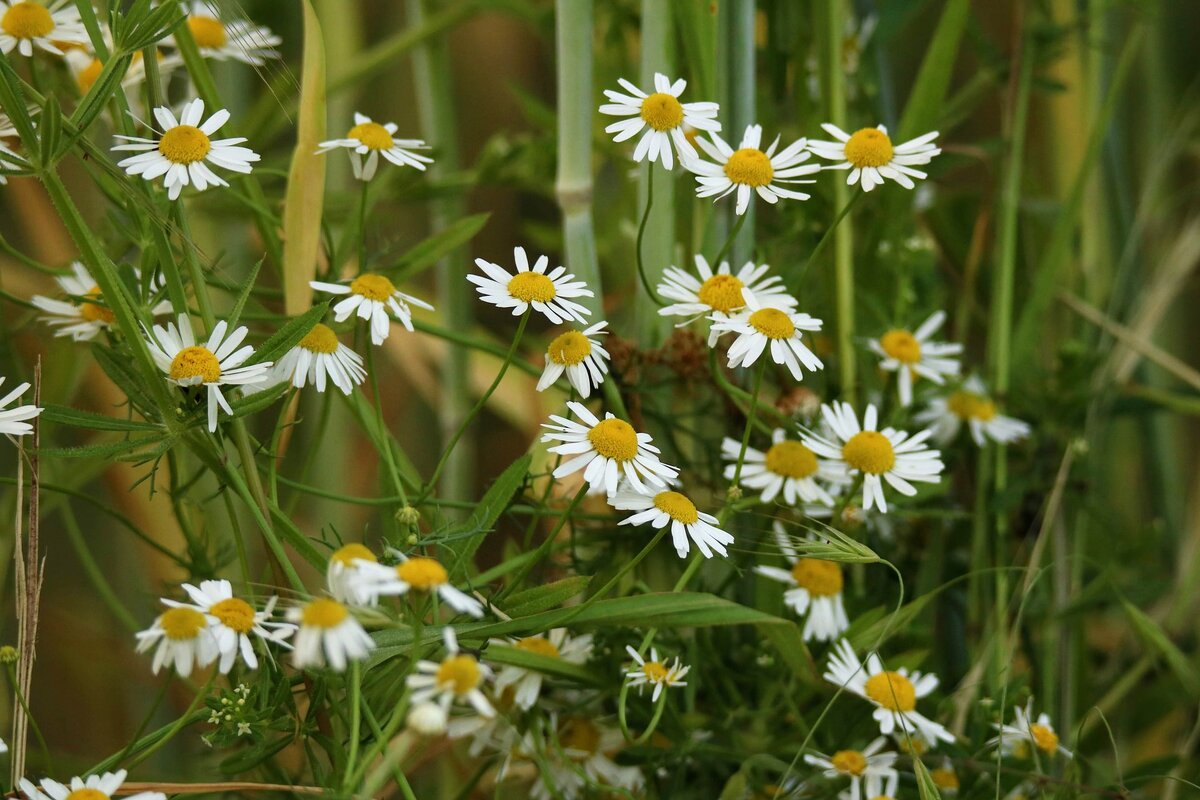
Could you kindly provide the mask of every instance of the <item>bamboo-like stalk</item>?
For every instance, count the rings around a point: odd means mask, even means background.
[[[755,81],[756,29],[755,19],[756,5],[755,0],[733,0],[728,5],[727,31],[728,39],[727,61],[724,65],[728,72],[725,101],[727,110],[728,129],[723,131],[726,139],[736,148],[747,126],[756,123],[756,85]],[[736,237],[730,258],[732,264],[740,264],[750,258],[754,247],[755,203],[751,202],[747,210],[745,223]],[[733,214],[733,202],[728,202],[728,214]]]
[[[853,257],[853,231],[852,216],[848,213],[834,231],[835,304],[836,312],[836,339],[842,400],[854,404],[856,397],[857,372],[854,341],[855,325],[855,303]],[[823,46],[825,90],[823,96],[826,118],[839,127],[846,127],[846,100],[842,66],[842,48],[844,21],[842,0],[826,0],[825,31]],[[845,181],[837,180],[833,182],[834,208],[845,209],[850,198]]]

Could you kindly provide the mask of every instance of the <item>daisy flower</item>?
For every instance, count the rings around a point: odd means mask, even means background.
[[[801,138],[776,154],[779,137],[764,152],[761,148],[762,128],[758,125],[751,125],[746,128],[738,150],[734,150],[717,133],[710,133],[711,141],[698,138],[696,143],[712,160],[687,158],[683,160],[685,168],[697,175],[697,196],[721,198],[736,191],[736,213],[741,216],[748,209],[752,193],[757,193],[766,203],[775,204],[781,198],[807,200],[811,195],[783,187],[779,184],[815,183],[800,176],[820,172],[821,166],[803,164],[809,157],[806,140]]]
[[[31,385],[27,382],[23,382],[12,391],[0,398],[0,434],[15,436],[25,435],[31,433],[33,429],[32,425],[26,421],[37,417],[44,410],[34,405],[24,405],[9,409],[7,406],[22,395]],[[0,387],[4,382],[5,378],[0,375]]]
[[[217,424],[218,406],[231,416],[233,412],[221,390],[221,386],[244,386],[256,384],[265,380],[271,366],[271,362],[242,366],[253,354],[253,346],[239,347],[248,334],[248,329],[242,325],[227,335],[228,324],[221,320],[215,325],[205,345],[197,345],[188,315],[182,313],[178,318],[178,328],[170,322],[165,329],[157,324],[148,335],[148,343],[153,360],[167,376],[170,382],[182,387],[203,385],[207,388],[208,430],[215,433]]]
[[[948,396],[931,399],[926,409],[917,414],[913,419],[920,424],[932,426],[934,439],[941,445],[947,444],[955,438],[964,422],[968,426],[973,441],[980,447],[984,446],[987,438],[1004,445],[1027,437],[1031,429],[1027,423],[998,413],[995,401],[988,397],[986,386],[978,377],[972,376],[961,387]]]
[[[103,72],[104,63],[88,48],[69,49],[65,54],[65,59],[81,95],[86,95]],[[139,104],[140,100],[137,92],[133,91],[142,85],[146,76],[146,71],[142,51],[136,51],[132,56],[121,82],[121,86],[128,94],[131,105]],[[165,81],[169,80],[170,73],[184,63],[179,55],[164,55],[160,54],[156,57],[160,77]],[[105,37],[111,50],[112,44],[107,33]]]
[[[810,371],[822,369],[824,364],[803,342],[803,333],[822,330],[823,321],[804,313],[797,313],[789,307],[775,308],[760,302],[756,296],[743,289],[742,293],[747,307],[734,316],[715,315],[709,318],[713,321],[712,332],[718,336],[727,331],[737,333],[737,338],[728,350],[728,366],[732,368],[752,366],[769,346],[771,361],[786,367],[797,381],[804,379],[801,365]]]
[[[774,522],[773,530],[779,549],[791,565],[788,570],[767,566],[757,566],[754,571],[763,576],[791,586],[784,594],[784,602],[800,616],[808,615],[802,634],[804,640],[832,641],[840,636],[849,626],[842,595],[844,580],[841,565],[836,562],[798,556],[780,522]]]
[[[354,605],[373,605],[378,598],[371,592],[371,586],[378,580],[370,565],[378,563],[374,553],[364,545],[357,543],[351,543],[343,546],[332,553],[329,558],[326,574],[327,590],[337,601]]]
[[[930,778],[943,797],[951,797],[957,794],[960,787],[960,782],[952,761],[948,758],[944,758],[940,766],[930,770]]]
[[[206,667],[219,656],[217,641],[210,627],[209,618],[202,612],[190,607],[173,605],[164,598],[163,603],[172,606],[158,616],[150,628],[135,634],[138,641],[137,652],[143,652],[156,647],[152,663],[152,673],[157,674],[164,664],[171,663],[179,676],[188,677],[195,666]]]
[[[440,663],[421,659],[416,666],[417,673],[407,677],[407,685],[413,690],[411,699],[414,704],[426,702],[437,702],[443,710],[448,710],[453,702],[469,703],[481,716],[490,717],[495,715],[494,709],[480,688],[492,674],[491,669],[477,660],[473,655],[460,652],[456,637],[452,628],[446,626],[443,630],[443,639],[447,655]]]
[[[925,179],[927,174],[911,167],[927,164],[942,151],[932,143],[939,133],[935,131],[899,145],[893,145],[884,126],[860,129],[851,135],[832,124],[826,123],[821,127],[838,141],[809,141],[809,149],[819,157],[838,162],[830,169],[850,169],[847,185],[861,184],[863,191],[869,191],[889,178],[908,189],[913,189],[915,185],[912,178]]]
[[[102,299],[99,287],[84,265],[74,261],[70,266],[73,274],[58,276],[55,279],[63,293],[78,300],[73,302],[53,299],[42,295],[34,295],[30,300],[35,306],[48,314],[40,319],[55,329],[55,337],[69,336],[75,341],[91,341],[102,331],[110,329],[115,321],[115,317],[109,306],[93,301]],[[169,301],[162,301],[151,309],[151,315],[159,315],[169,312],[172,308]],[[161,285],[161,279],[156,279],[151,286],[152,291]],[[141,277],[136,269],[135,276]]]
[[[311,281],[310,286],[317,290],[338,295],[349,295],[333,306],[335,322],[343,322],[353,314],[370,324],[372,343],[377,346],[382,344],[388,337],[390,330],[388,310],[409,332],[413,331],[411,305],[428,310],[433,310],[433,306],[415,297],[399,291],[387,277],[373,273],[363,273],[348,284]]]
[[[818,754],[806,754],[804,758],[805,762],[821,770],[824,777],[831,779],[848,778],[851,782],[848,796],[850,800],[863,800],[863,782],[873,777],[878,779],[889,778],[897,775],[897,771],[893,766],[898,754],[892,751],[882,752],[888,740],[881,736],[875,739],[862,750],[840,750],[829,756]],[[868,792],[867,797],[873,799],[876,795]]]
[[[274,365],[268,380],[271,385],[286,381],[290,382],[295,388],[301,389],[311,382],[319,392],[325,392],[329,380],[347,396],[352,393],[354,386],[362,384],[367,375],[362,358],[350,348],[340,342],[333,330],[324,324],[319,323]]]
[[[693,501],[682,493],[669,489],[647,493],[621,488],[609,498],[609,502],[615,509],[638,512],[620,521],[620,525],[638,525],[649,524],[657,531],[669,525],[673,543],[680,559],[686,557],[690,550],[690,541],[694,542],[705,558],[711,558],[714,551],[722,556],[727,556],[726,545],[734,543],[734,536],[719,528],[720,522],[715,516],[699,511]]]
[[[561,660],[566,663],[580,665],[588,660],[592,651],[592,638],[590,634],[570,637],[565,628],[554,628],[544,635],[531,636],[513,640],[493,640],[494,644],[511,646],[523,651]],[[496,676],[495,691],[499,695],[510,689],[514,692],[513,699],[518,707],[525,710],[532,708],[539,696],[543,680],[542,672],[509,665],[502,668]]]
[[[213,171],[208,164],[248,175],[252,170],[251,164],[260,160],[259,154],[239,144],[247,140],[243,137],[220,139],[209,138],[229,119],[229,112],[221,108],[204,121],[204,101],[198,98],[184,104],[179,119],[168,107],[156,107],[152,113],[162,129],[161,137],[157,139],[116,135],[126,143],[114,145],[112,151],[132,151],[137,153],[118,162],[117,166],[124,168],[127,173],[151,181],[163,176],[169,199],[176,200],[185,186],[193,184],[198,192],[213,186],[229,186],[227,182]]]
[[[413,590],[426,593],[436,592],[439,598],[457,612],[478,618],[483,616],[483,605],[479,601],[451,585],[446,568],[435,559],[423,556],[408,557],[403,554],[397,554],[401,561],[393,567],[367,563],[362,565],[367,575],[373,579],[364,586],[364,590],[370,597],[373,605],[379,596],[402,596]]]
[[[742,310],[746,305],[742,290],[753,294],[763,305],[790,310],[796,305],[796,300],[786,293],[780,276],[766,276],[769,269],[767,264],[757,265],[750,260],[733,275],[728,262],[722,261],[715,273],[704,257],[698,254],[694,258],[698,278],[682,269],[672,266],[663,271],[663,281],[656,288],[660,296],[677,302],[659,309],[659,314],[665,316],[680,316],[689,318],[676,327],[681,327],[701,316],[707,316],[711,319],[727,320],[732,313]],[[708,345],[714,346],[721,331],[711,330]]]
[[[432,159],[411,151],[418,149],[428,149],[428,145],[421,139],[394,139],[398,126],[394,123],[379,124],[363,114],[355,113],[354,118],[355,124],[348,132],[344,138],[328,140],[319,144],[318,154],[324,154],[337,149],[348,149],[354,175],[359,180],[370,181],[376,173],[380,156],[398,166],[410,166],[422,171],[426,170],[426,164],[434,163]]]
[[[851,789],[839,793],[839,800],[859,800],[865,789],[865,797],[871,800],[895,800],[897,795],[899,775],[897,771],[893,770],[885,774],[874,773],[866,775],[860,788],[859,781],[852,782]]]
[[[830,405],[822,405],[822,412],[833,439],[811,433],[802,438],[802,442],[816,454],[843,463],[851,475],[863,474],[863,509],[869,512],[874,506],[886,514],[887,505],[883,490],[884,481],[905,496],[916,495],[916,490],[909,481],[937,483],[944,468],[939,451],[926,448],[923,443],[933,434],[928,429],[913,436],[889,427],[877,432],[877,408],[872,404],[867,407],[861,428],[856,414],[848,403],[835,401]]]
[[[547,349],[544,371],[537,385],[537,391],[543,391],[556,382],[565,372],[571,386],[584,398],[589,398],[593,386],[599,389],[608,371],[609,355],[598,340],[590,337],[606,334],[607,321],[601,321],[580,331],[572,329],[561,334],[551,341]]]
[[[898,729],[911,735],[916,734],[932,747],[940,740],[950,742],[954,740],[952,734],[941,725],[929,719],[916,710],[917,700],[928,695],[936,689],[939,681],[935,675],[908,671],[905,667],[895,671],[885,671],[878,655],[873,652],[868,655],[865,666],[859,659],[848,641],[841,639],[831,655],[824,678],[831,683],[841,686],[867,700],[876,707],[872,716],[878,721],[881,733],[887,735]]]
[[[599,724],[590,718],[579,715],[564,718],[557,726],[554,751],[547,753],[546,763],[549,782],[565,798],[583,797],[588,783],[625,790],[626,793],[640,792],[645,782],[640,768],[619,766],[612,758],[626,745],[622,732],[618,728]],[[549,800],[553,796],[542,780],[535,780],[530,789],[530,797],[534,800]]]
[[[1049,757],[1061,754],[1068,758],[1072,757],[1072,753],[1060,744],[1059,738],[1052,725],[1049,715],[1044,712],[1033,718],[1033,701],[1031,698],[1024,707],[1014,707],[1014,724],[993,724],[999,734],[986,744],[990,747],[999,747],[1004,756],[1014,756],[1018,758],[1027,758],[1031,752],[1031,745],[1044,756]]]
[[[562,443],[547,449],[550,453],[572,456],[554,471],[553,477],[558,480],[582,469],[591,493],[605,492],[610,495],[616,493],[619,479],[623,474],[636,490],[649,493],[646,483],[661,491],[677,477],[678,470],[659,461],[659,451],[648,434],[636,432],[630,424],[608,413],[602,421],[580,403],[571,401],[566,405],[584,424],[578,423],[557,415],[551,415],[552,423],[542,425],[550,431],[541,438],[543,442],[557,441]]]
[[[85,778],[77,777],[72,778],[68,786],[47,778],[40,781],[40,787],[26,778],[20,778],[19,785],[21,790],[29,800],[107,800],[111,800],[119,791],[127,775],[127,771],[122,769],[115,773],[106,772],[100,775],[90,775]],[[122,794],[124,800],[165,800],[165,793],[152,791],[133,794]]]
[[[177,609],[190,609],[203,613],[206,617],[220,657],[218,668],[222,674],[228,674],[240,653],[248,669],[257,669],[258,660],[254,652],[252,635],[266,642],[288,647],[285,640],[295,632],[296,625],[271,621],[277,598],[271,597],[262,611],[258,611],[246,601],[234,596],[231,584],[228,580],[206,580],[198,587],[186,583],[181,586],[191,599],[193,605],[164,600],[164,604]]]
[[[686,80],[680,79],[672,83],[666,75],[657,72],[654,77],[655,92],[649,95],[625,79],[618,79],[618,83],[628,94],[606,89],[604,93],[611,102],[601,105],[599,111],[603,114],[629,118],[607,125],[605,133],[615,134],[614,142],[623,142],[646,130],[636,145],[632,160],[639,162],[647,159],[652,163],[658,159],[666,170],[673,169],[672,142],[681,159],[697,159],[697,153],[686,134],[685,124],[692,129],[713,132],[720,131],[721,126],[716,118],[719,108],[716,102],[698,102],[683,104],[678,99],[686,86]]]
[[[0,51],[6,55],[17,49],[20,54],[27,57],[32,56],[35,47],[55,55],[64,55],[60,45],[87,45],[89,39],[77,9],[69,0],[53,0],[45,4],[28,0],[0,0]]]
[[[944,384],[944,377],[957,375],[959,371],[957,356],[962,353],[962,344],[935,342],[928,340],[943,324],[946,316],[943,311],[933,313],[914,333],[904,329],[890,329],[878,339],[869,341],[869,348],[881,357],[880,368],[886,371],[898,372],[899,397],[903,406],[911,405],[913,382],[919,377],[924,377],[939,385]]]
[[[313,599],[304,605],[290,608],[287,613],[288,620],[299,625],[294,641],[293,665],[300,669],[312,666],[319,667],[328,664],[334,671],[344,671],[349,661],[365,659],[375,646],[375,642],[345,605],[333,599],[320,597]]]
[[[833,503],[832,495],[817,482],[818,478],[834,483],[845,481],[844,470],[838,465],[819,458],[810,448],[800,441],[789,439],[782,427],[773,430],[771,447],[765,452],[747,446],[743,457],[741,441],[726,437],[722,444],[722,456],[728,463],[723,476],[731,481],[737,472],[737,462],[742,456],[742,469],[738,479],[740,485],[761,491],[760,501],[769,504],[781,494],[786,503],[793,506],[799,503],[818,503],[830,507]]]
[[[254,66],[263,66],[268,59],[278,59],[281,55],[276,49],[283,40],[265,27],[246,20],[235,20],[223,21],[215,5],[205,0],[195,0],[182,4],[187,17],[186,24],[201,55],[218,60],[235,60]]]
[[[548,273],[549,259],[544,255],[540,256],[531,269],[524,247],[515,247],[514,258],[517,270],[515,276],[493,262],[478,258],[474,262],[486,275],[468,274],[467,279],[474,284],[481,299],[499,308],[511,308],[514,316],[524,314],[530,306],[557,325],[572,319],[584,325],[590,310],[571,299],[581,297],[593,297],[593,293],[583,281],[578,281],[561,266],[556,267]]]
[[[677,657],[670,663],[660,661],[656,648],[652,648],[649,660],[644,659],[633,647],[626,645],[626,651],[637,664],[636,668],[628,670],[624,673],[629,686],[638,688],[640,696],[643,685],[653,685],[652,702],[657,701],[664,689],[687,685],[683,678],[690,672],[690,667],[682,665]]]

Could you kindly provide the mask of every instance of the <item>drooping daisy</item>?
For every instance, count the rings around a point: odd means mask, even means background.
[[[612,758],[627,744],[620,730],[610,725],[603,725],[591,718],[580,715],[564,717],[556,726],[556,741],[549,745],[545,761],[549,783],[565,798],[584,797],[588,783],[621,790],[627,793],[640,792],[645,784],[640,768],[619,766]],[[541,780],[535,780],[530,789],[531,800],[549,800],[554,797]]]
[[[849,626],[842,595],[844,580],[841,565],[836,562],[798,556],[780,522],[774,522],[773,529],[778,547],[791,566],[788,570],[767,566],[756,566],[754,572],[793,587],[784,592],[784,602],[800,616],[808,615],[802,633],[804,640],[831,641],[839,637]]]
[[[933,313],[914,333],[904,329],[891,329],[876,340],[870,340],[869,348],[881,357],[880,369],[898,373],[898,387],[901,404],[905,406],[911,405],[913,381],[918,377],[924,377],[939,385],[944,384],[944,377],[957,375],[959,371],[958,355],[962,353],[962,344],[935,342],[928,340],[942,325],[946,316],[943,311]]]
[[[480,688],[492,675],[491,669],[477,660],[473,655],[460,652],[456,636],[452,628],[446,626],[443,630],[443,640],[447,654],[441,662],[419,660],[416,666],[417,673],[407,677],[407,684],[412,690],[412,700],[414,704],[430,701],[437,702],[445,711],[455,702],[469,703],[481,716],[490,717],[495,716],[495,710]]]
[[[515,276],[496,264],[477,257],[475,263],[486,275],[468,274],[467,279],[474,284],[481,299],[499,308],[511,308],[514,316],[524,314],[530,306],[557,325],[572,319],[584,325],[591,311],[571,298],[592,297],[593,293],[583,281],[578,281],[560,265],[547,273],[549,258],[544,255],[540,256],[531,269],[524,247],[515,247],[514,260],[517,270]]]
[[[684,326],[701,316],[723,320],[745,307],[744,290],[755,296],[763,305],[789,310],[795,307],[797,300],[786,293],[780,276],[766,276],[770,266],[749,261],[733,275],[728,261],[722,261],[715,273],[702,255],[697,254],[694,258],[698,278],[680,268],[672,266],[664,270],[663,281],[655,288],[660,296],[677,302],[659,309],[659,315],[688,317],[676,327]],[[708,344],[713,347],[721,332],[711,329]]]
[[[698,137],[696,142],[712,160],[684,158],[684,167],[697,175],[697,196],[702,197],[715,197],[719,199],[736,191],[736,214],[741,215],[748,209],[752,193],[757,193],[766,203],[775,204],[781,198],[807,200],[811,195],[786,188],[780,184],[803,184],[816,182],[800,178],[820,171],[820,165],[802,163],[810,157],[805,139],[799,139],[776,154],[779,137],[765,151],[761,150],[762,128],[758,125],[749,125],[736,151],[716,133],[710,133],[711,142]]]
[[[355,123],[345,137],[321,142],[317,153],[322,154],[338,149],[348,149],[354,175],[359,180],[370,181],[376,173],[380,156],[398,166],[409,166],[424,172],[427,164],[433,163],[433,159],[412,151],[418,149],[428,149],[428,145],[421,139],[397,139],[393,137],[399,127],[394,123],[379,124],[363,114],[355,113],[354,118]]]
[[[830,779],[847,778],[851,781],[848,797],[852,800],[863,800],[863,782],[871,777],[883,779],[897,775],[897,771],[893,766],[898,754],[892,751],[882,752],[888,740],[881,736],[875,739],[862,750],[840,750],[829,756],[818,754],[806,754],[804,758],[805,762],[822,770],[823,776]],[[875,795],[868,793],[867,800],[873,800]]]
[[[271,362],[242,366],[254,353],[253,346],[239,347],[249,333],[244,325],[226,335],[228,327],[226,321],[219,321],[214,327],[205,345],[197,345],[190,321],[185,313],[178,316],[178,329],[174,323],[168,323],[166,329],[156,324],[148,334],[148,342],[151,354],[157,365],[167,376],[170,382],[182,387],[205,386],[207,390],[208,430],[215,433],[219,406],[228,414],[234,413],[221,391],[221,386],[245,386],[260,383],[266,379],[271,366]]]
[[[835,137],[837,141],[810,141],[808,147],[816,156],[841,163],[833,164],[829,169],[850,169],[847,185],[861,184],[863,191],[870,191],[888,178],[909,189],[913,189],[915,184],[912,178],[925,179],[927,174],[911,167],[927,164],[942,151],[932,143],[939,133],[935,131],[899,145],[893,145],[884,126],[860,129],[851,135],[832,124],[826,123],[821,126],[826,132]]]
[[[106,772],[100,775],[90,775],[86,777],[73,777],[68,785],[46,778],[39,781],[40,787],[24,777],[19,782],[21,790],[29,800],[89,800],[110,800],[117,795],[127,775],[127,771],[122,769],[114,773]],[[133,794],[122,794],[123,800],[165,800],[166,795],[161,792],[150,791]]]
[[[65,54],[65,59],[81,95],[86,95],[103,72],[104,62],[89,48],[69,49]],[[124,75],[121,79],[121,86],[126,92],[132,108],[141,109],[139,94],[136,90],[142,86],[147,76],[142,51],[133,53]],[[162,80],[167,81],[172,71],[184,63],[178,55],[164,55],[160,53],[157,58],[158,71]],[[109,44],[110,50],[112,45],[110,40]]]
[[[958,389],[946,396],[931,399],[927,408],[916,415],[914,419],[920,424],[932,426],[934,439],[941,445],[948,444],[956,437],[963,423],[967,424],[972,438],[976,445],[983,447],[988,438],[998,443],[1007,444],[1025,438],[1030,433],[1030,426],[1025,422],[998,413],[996,403],[987,394],[986,386],[978,377],[972,376]]]
[[[44,410],[34,405],[22,405],[10,409],[6,407],[22,395],[30,386],[29,382],[24,382],[0,399],[0,434],[12,436],[19,436],[31,433],[34,427],[26,421],[35,418]],[[4,382],[5,378],[0,375],[0,387]]]
[[[1043,712],[1035,718],[1033,714],[1033,701],[1031,697],[1024,708],[1018,706],[1014,707],[1014,722],[1010,724],[993,724],[999,734],[986,744],[990,747],[999,747],[1003,755],[1019,758],[1028,758],[1034,747],[1043,757],[1051,757],[1060,754],[1068,758],[1072,757],[1071,751],[1062,746],[1048,714]]]
[[[220,658],[218,669],[223,674],[228,674],[240,653],[248,669],[257,669],[258,660],[254,651],[252,635],[266,642],[289,648],[285,640],[296,631],[296,625],[289,623],[271,621],[277,598],[272,596],[260,612],[243,599],[234,596],[231,583],[227,580],[205,580],[198,587],[186,583],[181,586],[192,600],[192,605],[164,599],[164,604],[176,608],[192,609],[206,615]]]
[[[554,628],[544,635],[530,636],[512,640],[494,640],[494,644],[509,645],[517,649],[543,656],[560,659],[564,662],[577,665],[585,663],[592,653],[592,638],[590,634],[571,637],[565,628]],[[531,709],[537,701],[543,681],[543,673],[511,665],[502,668],[496,676],[495,691],[499,695],[510,689],[514,691],[513,700],[517,706],[525,710]]]
[[[626,645],[626,651],[638,666],[624,672],[629,686],[638,688],[640,696],[643,686],[653,686],[652,701],[657,701],[664,689],[687,685],[683,679],[690,670],[689,666],[682,665],[677,657],[670,663],[660,661],[656,648],[652,648],[649,660],[645,659],[633,647]]]
[[[137,652],[144,652],[156,646],[152,664],[152,673],[157,674],[164,664],[170,663],[179,676],[188,677],[195,666],[205,667],[212,663],[219,655],[216,637],[210,629],[209,620],[204,613],[193,608],[176,606],[169,608],[158,616],[151,627],[135,635],[138,641]],[[163,603],[170,605],[164,598]]]
[[[819,456],[842,462],[851,475],[863,474],[863,508],[869,512],[874,506],[886,513],[887,505],[883,490],[884,480],[903,495],[912,496],[917,492],[909,481],[937,483],[944,468],[939,451],[926,448],[924,443],[933,433],[927,429],[913,436],[889,427],[877,432],[877,408],[869,404],[860,427],[857,415],[848,403],[835,401],[830,405],[822,405],[822,413],[834,439],[811,433],[804,436],[801,441]]]
[[[268,28],[246,20],[223,20],[215,5],[207,0],[195,0],[191,3],[183,2],[184,11],[188,14],[186,24],[198,48],[203,56],[219,60],[235,60],[254,66],[263,66],[268,59],[277,59],[281,56],[277,48],[283,41]]]
[[[346,395],[350,395],[356,385],[362,384],[367,375],[362,358],[350,348],[339,341],[334,331],[324,324],[319,323],[272,367],[269,384],[287,381],[300,390],[310,381],[319,392],[324,392],[329,380]]]
[[[822,369],[824,364],[803,342],[803,333],[820,331],[824,322],[805,313],[797,313],[789,307],[777,308],[765,304],[754,295],[743,289],[742,293],[747,307],[733,316],[712,315],[712,332],[719,335],[730,330],[738,335],[728,351],[728,366],[732,368],[752,366],[769,346],[771,361],[786,366],[797,382],[803,379],[801,365],[810,371]]]
[[[584,398],[589,398],[593,386],[599,389],[608,371],[609,355],[598,340],[590,337],[606,334],[607,321],[601,321],[581,331],[571,329],[553,339],[547,349],[544,371],[537,385],[537,391],[543,391],[555,383],[565,372],[571,386]]]
[[[882,774],[875,773],[867,775],[863,780],[861,790],[857,781],[853,782],[850,790],[844,791],[839,794],[839,800],[858,800],[861,791],[865,790],[865,797],[871,800],[896,800],[898,789],[899,773],[893,769],[890,773]]]
[[[335,321],[342,322],[354,314],[370,324],[372,343],[377,346],[385,341],[390,331],[388,311],[410,332],[414,331],[410,304],[431,311],[433,306],[415,297],[399,291],[387,277],[373,273],[363,273],[348,284],[338,284],[312,280],[309,285],[317,290],[339,295],[349,295],[346,299],[339,301],[333,308]]]
[[[895,671],[885,671],[878,655],[872,651],[863,665],[847,640],[843,639],[836,646],[823,677],[829,682],[841,686],[876,705],[873,716],[879,723],[881,733],[887,735],[898,729],[921,738],[932,747],[939,741],[953,742],[953,735],[941,725],[929,719],[916,710],[917,700],[928,695],[936,689],[939,681],[935,675],[909,671],[903,667]]]
[[[370,589],[379,577],[370,567],[378,561],[374,553],[364,545],[357,543],[349,543],[331,553],[326,572],[327,590],[336,600],[353,605],[373,605],[378,598]]]
[[[112,151],[133,151],[137,153],[118,162],[117,166],[124,168],[127,173],[151,182],[163,176],[169,199],[176,200],[185,186],[191,184],[200,192],[212,186],[229,186],[227,182],[213,171],[208,164],[248,175],[252,170],[251,164],[260,160],[260,156],[249,148],[238,146],[247,140],[243,137],[220,139],[209,138],[229,119],[229,112],[221,108],[204,121],[204,101],[198,98],[184,105],[178,119],[168,107],[156,107],[152,113],[163,130],[159,139],[119,135],[115,137],[126,142],[113,146]]]
[[[678,99],[686,86],[686,80],[680,79],[672,83],[666,75],[655,73],[655,92],[648,95],[625,78],[617,81],[628,94],[606,89],[604,93],[611,102],[600,106],[599,111],[603,114],[629,118],[607,125],[605,133],[615,134],[614,141],[622,143],[648,128],[637,144],[632,157],[635,162],[660,160],[665,170],[673,169],[672,142],[681,160],[698,158],[696,151],[686,135],[685,124],[694,129],[712,132],[720,131],[721,126],[716,117],[720,107],[714,102],[698,102],[683,104]]]
[[[76,6],[69,0],[51,0],[47,4],[30,0],[0,0],[0,51],[6,55],[16,48],[21,55],[31,57],[35,47],[55,55],[64,55],[60,45],[85,45],[90,41]]]
[[[73,274],[58,276],[54,278],[65,295],[78,299],[73,302],[60,300],[40,295],[31,296],[31,302],[48,315],[39,318],[55,329],[55,336],[69,336],[76,341],[91,341],[102,331],[110,329],[115,321],[115,316],[106,304],[95,302],[102,299],[99,287],[84,265],[74,261],[70,266]],[[171,308],[169,301],[162,301],[151,309],[152,316],[169,312]]]
[[[609,498],[609,503],[616,509],[638,512],[620,521],[619,525],[638,525],[649,524],[657,531],[669,525],[673,544],[680,558],[686,557],[690,550],[690,545],[693,541],[705,558],[711,558],[714,552],[727,557],[726,545],[734,543],[734,537],[719,527],[720,523],[715,516],[699,511],[693,501],[682,493],[669,488],[645,493],[622,487]]]
[[[593,494],[603,491],[610,495],[616,492],[619,478],[624,476],[636,490],[650,493],[647,483],[656,490],[664,490],[676,477],[679,470],[661,462],[658,457],[659,449],[653,445],[649,434],[636,432],[630,424],[607,412],[603,422],[580,403],[571,401],[566,405],[584,424],[578,423],[557,415],[551,415],[552,423],[543,424],[550,432],[541,437],[543,442],[557,441],[564,443],[548,448],[550,453],[572,456],[554,471],[553,476],[557,480],[583,469],[584,478]]]
[[[833,483],[845,482],[845,474],[840,465],[818,458],[810,448],[800,441],[788,438],[785,431],[780,428],[773,431],[771,447],[765,452],[747,446],[742,461],[742,468],[738,479],[740,485],[761,491],[760,500],[764,503],[771,503],[782,493],[783,501],[792,506],[802,503],[815,503],[831,506],[833,502],[830,493],[818,483],[818,479]],[[722,443],[722,458],[728,462],[724,474],[726,480],[732,480],[737,472],[737,463],[742,452],[741,441],[726,437]]]
[[[287,613],[288,621],[298,624],[292,660],[295,667],[302,669],[312,666],[319,667],[326,665],[338,672],[344,671],[349,661],[364,660],[375,646],[375,642],[345,605],[331,598],[318,597],[301,606],[291,607]]]
[[[374,578],[363,587],[374,603],[379,596],[402,596],[411,591],[426,592],[436,592],[439,598],[457,612],[468,614],[477,618],[483,616],[483,605],[479,601],[451,585],[446,568],[435,559],[423,556],[409,556],[397,554],[401,560],[394,568],[375,564],[364,564],[363,568],[367,575]]]

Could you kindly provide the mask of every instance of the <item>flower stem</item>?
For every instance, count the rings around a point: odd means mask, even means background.
[[[767,360],[764,353],[761,359],[752,394],[752,399],[748,413],[734,474],[731,483],[731,487],[737,486],[743,466],[751,431],[753,427],[758,406],[758,402],[764,377],[766,372]],[[728,502],[723,510],[723,512],[731,506]]]
[[[720,265],[732,248],[739,233],[749,217],[749,211],[745,214],[739,215],[729,235],[718,253],[712,263],[714,270]]]
[[[654,197],[654,164],[649,164],[646,183],[646,203],[638,230],[635,249],[637,269],[641,283],[648,297],[656,304],[661,307],[666,305],[658,296],[652,286],[646,273],[642,252],[644,234],[651,215]]]

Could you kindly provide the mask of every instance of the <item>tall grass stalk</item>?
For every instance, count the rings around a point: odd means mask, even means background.
[[[756,5],[754,0],[731,0],[719,6],[720,20],[718,31],[723,34],[724,56],[717,61],[718,84],[724,86],[722,108],[723,137],[737,148],[746,127],[757,122],[756,97]],[[730,258],[732,265],[739,265],[751,258],[754,246],[755,202],[751,203],[744,216],[745,220],[734,242]],[[726,230],[736,223],[732,203],[725,204],[727,217]]]

